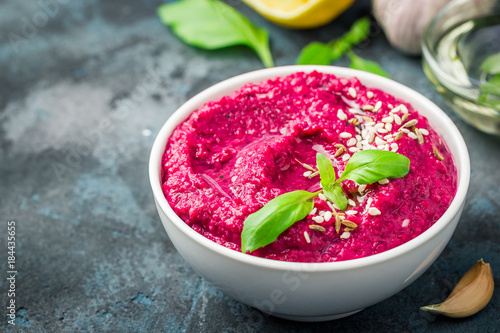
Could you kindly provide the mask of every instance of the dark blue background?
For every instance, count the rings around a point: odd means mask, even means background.
[[[43,1],[45,7],[38,2],[8,0],[0,4],[0,195],[1,236],[6,234],[8,220],[16,220],[17,234],[16,326],[8,331],[59,332],[87,331],[148,332],[327,332],[331,331],[360,332],[492,332],[500,328],[500,295],[497,289],[488,307],[473,317],[455,320],[429,315],[419,310],[420,306],[443,300],[461,276],[480,258],[491,263],[498,286],[500,273],[500,139],[477,131],[459,119],[432,88],[423,73],[420,58],[404,56],[390,47],[381,31],[374,25],[369,41],[354,50],[361,56],[379,62],[393,78],[423,94],[443,108],[460,129],[470,150],[472,171],[471,184],[463,216],[451,241],[435,264],[411,286],[387,300],[348,318],[324,323],[299,323],[266,316],[254,309],[226,297],[197,275],[178,254],[164,231],[154,206],[147,173],[148,158],[153,141],[162,124],[184,101],[213,84],[238,74],[262,68],[262,64],[249,48],[239,47],[210,52],[187,46],[161,24],[155,13],[161,1],[144,0],[100,1]],[[293,64],[301,48],[312,40],[328,41],[346,32],[354,20],[370,13],[370,1],[359,1],[338,19],[323,28],[306,31],[286,30],[269,23],[238,1],[230,1],[253,21],[269,30],[276,66]],[[6,271],[7,253],[6,236],[0,238],[0,272],[1,310],[6,308]],[[6,328],[6,320],[1,320],[0,329]],[[344,59],[337,63],[345,67],[348,60]]]

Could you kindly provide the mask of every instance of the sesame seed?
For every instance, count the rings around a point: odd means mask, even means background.
[[[369,99],[373,98],[374,94],[372,91],[368,91],[366,95]]]
[[[339,215],[335,215],[335,229],[336,233],[339,233],[341,225],[341,221]]]
[[[374,129],[377,130],[384,127],[384,123],[378,123],[374,125]]]
[[[378,131],[376,132],[383,134],[390,132],[386,129],[384,128],[380,128],[376,130]]]
[[[385,141],[379,137],[376,137],[375,140],[375,142],[377,145],[378,146],[386,144],[386,141]]]
[[[385,140],[391,139],[389,138],[392,138],[393,134],[388,134],[383,137]]]
[[[323,217],[325,213],[325,211],[319,211],[318,214],[319,216]]]
[[[433,151],[435,156],[438,160],[443,161],[444,159],[444,158],[441,153],[440,153],[436,147],[433,147]]]
[[[354,108],[350,108],[347,110],[351,113],[359,113],[358,109]]]
[[[324,227],[317,225],[312,224],[314,225],[309,225],[309,228],[312,230],[320,231],[321,232],[325,232],[326,230]]]
[[[320,216],[315,216],[311,219],[315,222],[318,223],[322,223],[324,222],[324,218]]]
[[[403,104],[402,105],[401,103],[400,108],[403,114],[408,114],[408,112],[409,112],[407,107]]]
[[[348,210],[344,213],[346,213],[346,215],[356,215],[358,212],[355,210]]]
[[[378,101],[375,105],[373,110],[374,112],[378,112],[381,109],[382,105],[382,101]]]
[[[371,132],[368,140],[369,143],[372,144],[376,138],[375,135],[375,133],[373,132]]]
[[[348,120],[348,122],[355,126],[359,125],[359,119],[357,118],[350,118],[352,119]]]
[[[398,116],[400,115],[394,114],[393,113],[394,121],[397,125],[401,125],[402,123],[401,118]]]
[[[316,213],[317,209],[318,208],[314,207],[309,214],[310,215],[314,215]]]
[[[390,148],[391,146],[391,151],[393,152],[397,152],[399,148],[398,144],[394,143],[391,143]]]
[[[418,123],[418,120],[414,119],[413,120],[406,122],[403,126],[404,128],[408,128],[414,126]]]
[[[407,227],[409,224],[410,220],[409,219],[405,219],[402,223],[402,227]]]
[[[340,236],[341,239],[346,239],[350,237],[350,232],[343,232]]]
[[[400,111],[401,110],[401,106],[396,106],[398,107],[392,108],[390,112],[392,113],[396,113]]]
[[[347,120],[347,116],[343,111],[342,109],[338,109],[337,113],[337,117],[341,120]]]
[[[407,134],[409,135],[408,136],[413,139],[417,140],[417,135],[415,133],[411,132]]]
[[[374,122],[373,118],[372,118],[368,116],[364,115],[360,117],[364,120],[365,120],[366,123],[369,123]]]
[[[426,136],[429,135],[429,131],[428,130],[424,128],[421,128],[419,129],[422,134]]]
[[[367,186],[366,184],[361,184],[363,185],[359,185],[358,188],[358,192],[362,193],[363,192],[365,191]]]
[[[312,173],[312,171],[307,171],[303,173],[304,178],[305,177],[309,177]]]
[[[349,151],[353,153],[360,151],[360,149],[356,147],[351,147],[350,146]]]
[[[355,136],[358,141],[361,141],[362,139],[361,135],[358,134]]]
[[[386,178],[382,179],[377,182],[382,185],[390,183],[388,182],[390,181]]]
[[[310,173],[312,174],[307,177],[310,179],[311,179],[318,175],[319,175],[319,171],[320,170],[316,171],[312,173]]]
[[[307,243],[310,243],[311,241],[308,233],[307,232],[306,230],[304,233],[304,237]]]
[[[343,155],[342,156],[342,160],[344,161],[348,161],[350,159],[350,155],[347,153]]]
[[[360,128],[356,127],[355,129],[356,133],[360,134],[361,132]]]
[[[327,200],[324,194],[323,193],[319,193],[318,197],[319,197],[320,200],[325,201]]]
[[[355,229],[359,226],[357,224],[353,222],[348,220],[343,220],[345,221],[340,222],[344,225],[349,228],[349,230],[345,229],[343,230],[346,231],[350,231]]]
[[[334,156],[336,158],[343,154],[344,153],[346,149],[344,147],[340,147],[342,148],[339,148],[336,152]]]
[[[231,179],[232,182],[235,182],[236,181],[238,177],[237,176],[233,176]]]
[[[333,212],[327,211],[324,216],[324,220],[328,222],[332,217],[332,213]]]
[[[390,137],[392,138],[388,138],[387,141],[389,143],[393,142],[394,140],[394,138]]]
[[[356,145],[357,141],[356,138],[351,138],[347,141],[346,145],[349,147],[349,146],[353,146]]]
[[[382,118],[382,122],[387,123],[392,123],[394,121],[394,117],[392,116],[389,116]]]
[[[408,134],[409,133],[411,133],[409,132],[411,131],[406,128],[401,128],[398,130]]]
[[[350,199],[348,199],[348,204],[352,206],[356,206],[356,204],[354,200]]]
[[[378,209],[374,207],[370,207],[368,210],[368,214],[372,215],[373,216],[381,215],[381,211]]]
[[[352,136],[352,134],[348,132],[342,132],[338,135],[342,138],[351,138]]]
[[[386,130],[390,132],[391,130],[392,132],[392,124],[390,123],[386,123],[385,128]]]
[[[351,86],[348,90],[348,93],[352,98],[356,98],[357,96],[357,91],[352,87]]]
[[[369,197],[371,198],[368,198],[366,205],[366,206],[368,209],[373,201],[373,198]]]
[[[423,136],[421,132],[418,128],[414,128],[416,136],[418,141],[421,145],[424,144],[424,140]]]
[[[388,108],[393,109],[393,105],[389,103],[388,106]]]
[[[371,105],[364,105],[360,108],[365,111],[370,111],[374,110],[374,107]]]

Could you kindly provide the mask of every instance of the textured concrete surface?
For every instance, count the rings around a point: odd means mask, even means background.
[[[351,317],[326,323],[298,323],[267,316],[227,297],[197,276],[175,250],[164,231],[155,209],[147,175],[148,156],[155,136],[161,126],[174,110],[190,97],[220,80],[263,67],[256,56],[245,46],[210,52],[183,45],[154,15],[160,0],[84,1],[53,0],[31,1],[4,0],[0,4],[0,232],[0,287],[2,316],[0,330],[35,332],[278,332],[346,331],[350,332],[492,332],[500,328],[500,293],[497,286],[493,299],[485,309],[471,318],[456,320],[433,316],[419,311],[420,306],[444,299],[461,276],[481,257],[492,265],[498,287],[500,272],[500,139],[481,133],[462,122],[432,89],[422,72],[420,59],[406,57],[391,49],[381,32],[374,27],[370,41],[356,48],[360,56],[379,61],[396,80],[413,88],[437,103],[451,116],[463,134],[471,153],[472,179],[464,214],[454,236],[436,263],[416,282],[400,293]],[[276,65],[292,65],[300,49],[311,40],[327,41],[345,32],[354,19],[370,13],[369,1],[360,1],[333,23],[323,28],[307,31],[290,31],[272,25],[237,1],[229,1],[270,32]],[[16,326],[7,326],[7,221],[16,221]]]

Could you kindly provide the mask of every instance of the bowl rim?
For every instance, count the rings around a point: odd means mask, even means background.
[[[168,119],[159,131],[155,139],[151,150],[149,162],[149,178],[155,200],[158,206],[173,224],[188,237],[194,241],[220,255],[252,266],[256,266],[279,270],[294,271],[314,271],[321,272],[346,270],[375,265],[403,255],[422,245],[440,233],[452,220],[455,215],[459,213],[466,196],[470,179],[470,163],[468,151],[464,139],[456,126],[446,114],[434,103],[416,91],[397,82],[371,73],[352,69],[334,66],[298,65],[291,65],[257,70],[232,77],[209,87],[191,98],[179,107]],[[405,101],[413,105],[417,101],[430,109],[439,120],[438,123],[446,124],[447,131],[450,135],[445,141],[449,148],[453,145],[457,147],[458,155],[452,154],[457,168],[457,191],[450,205],[443,215],[428,229],[413,239],[392,249],[366,257],[336,262],[323,262],[319,263],[301,262],[289,262],[263,258],[250,255],[227,248],[201,235],[186,224],[171,208],[162,191],[161,174],[161,164],[167,141],[173,130],[203,104],[209,101],[216,100],[228,94],[221,91],[236,91],[249,82],[257,83],[273,78],[288,75],[297,72],[311,72],[313,71],[332,74],[338,77],[357,77],[364,86],[373,87],[372,82],[377,82],[377,88]]]

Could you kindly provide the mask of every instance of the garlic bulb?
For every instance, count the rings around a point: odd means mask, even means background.
[[[438,11],[452,0],[372,0],[373,12],[377,21],[384,31],[391,45],[408,54],[417,55],[421,53],[421,40],[424,32],[427,26]]]
[[[474,314],[478,312],[488,304],[492,297],[494,289],[494,281],[490,265],[486,263],[481,259],[465,274],[455,287],[449,296],[443,303],[425,306],[421,308],[422,310],[444,315],[449,317],[458,318],[466,317]]]

